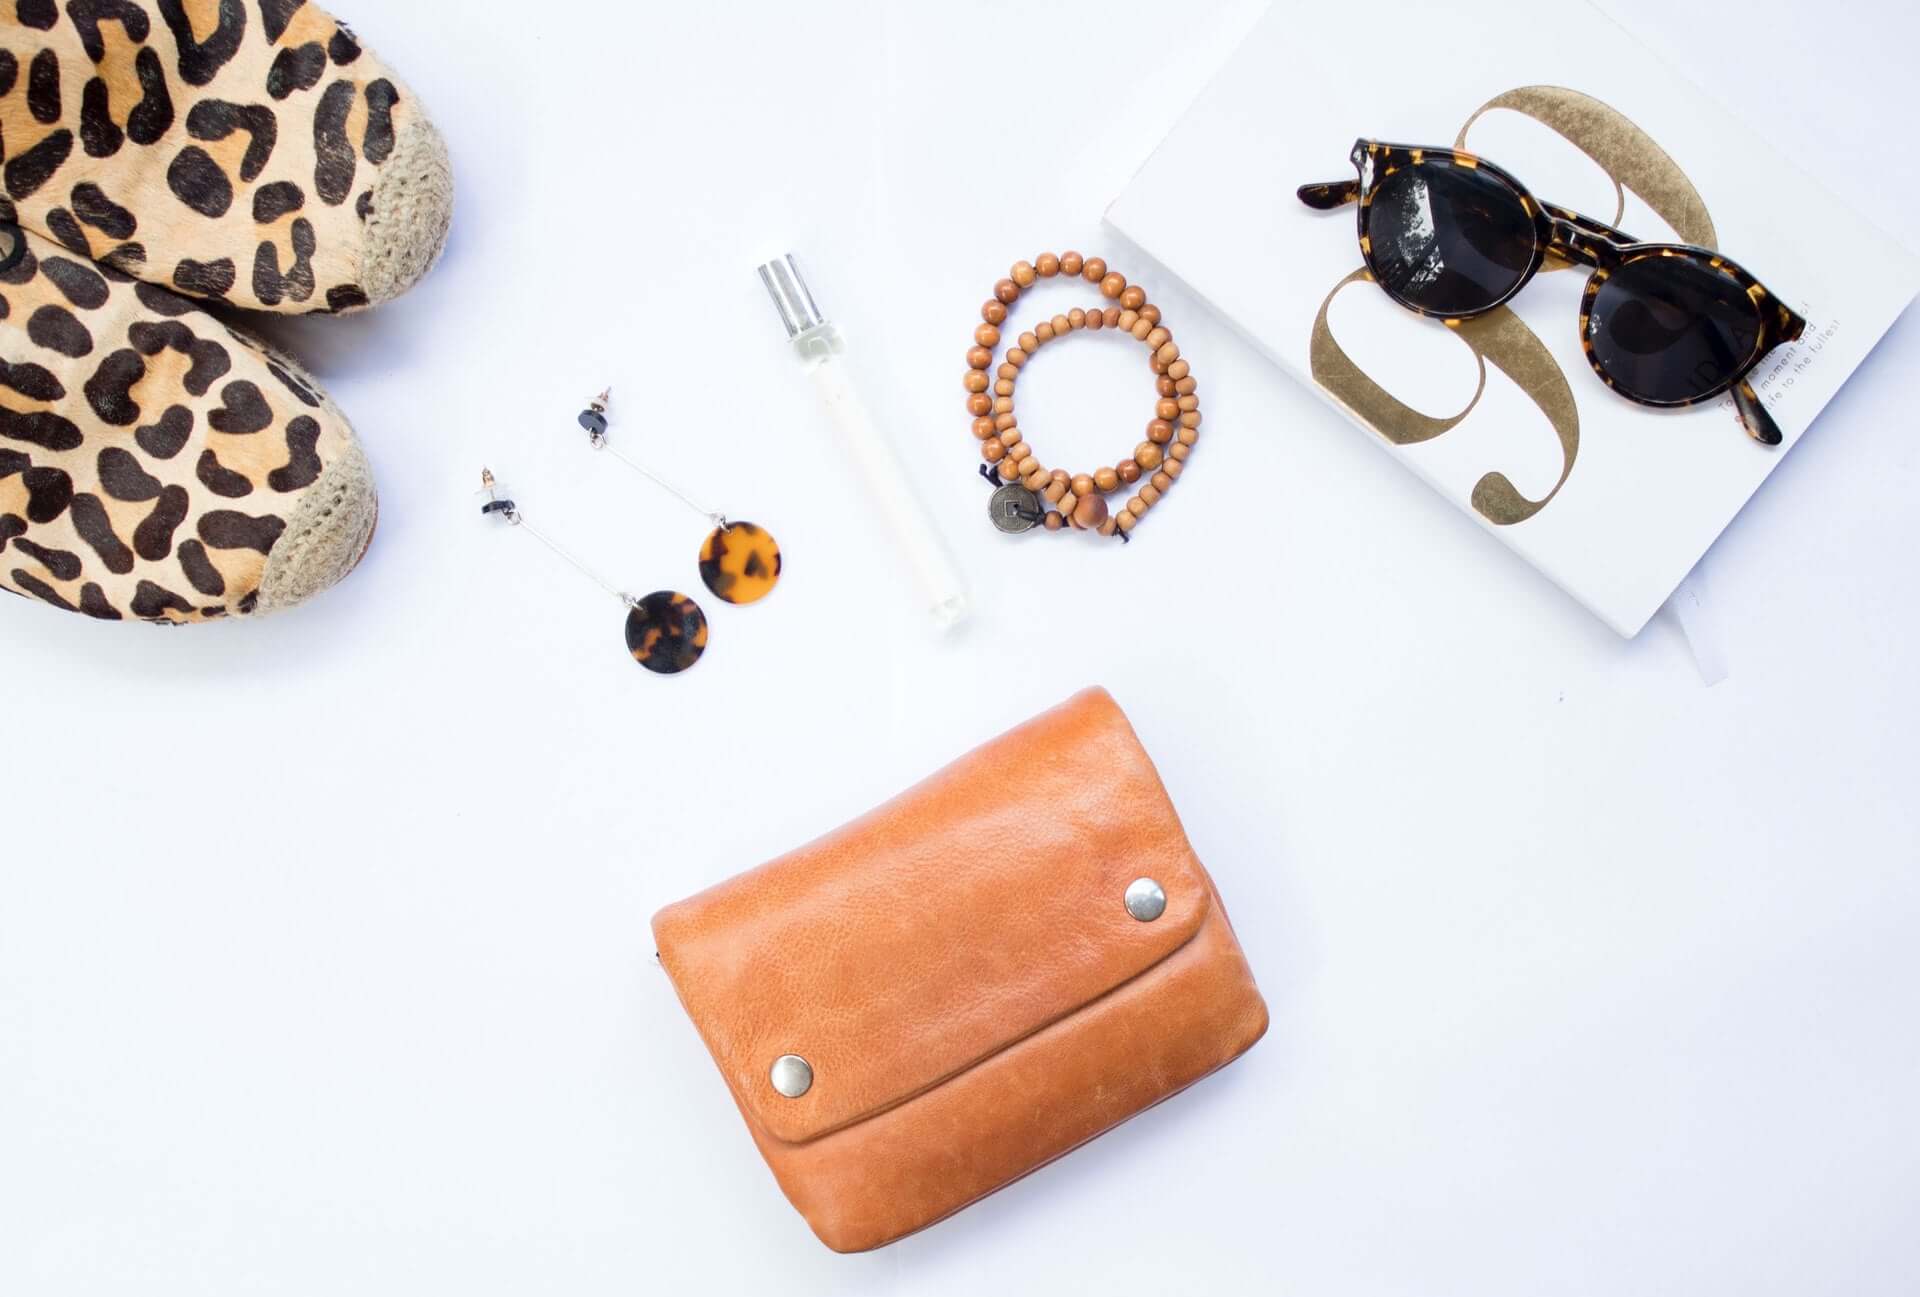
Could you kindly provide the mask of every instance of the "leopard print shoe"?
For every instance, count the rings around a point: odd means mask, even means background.
[[[94,618],[182,622],[267,612],[291,605],[337,582],[360,560],[372,536],[378,505],[366,459],[347,420],[302,373],[171,290],[131,279],[109,265],[85,263],[35,235],[27,235],[20,259],[0,277],[0,341],[30,344],[26,358],[0,361],[0,586]]]
[[[54,240],[69,252],[192,296],[278,312],[348,311],[392,299],[425,275],[444,245],[451,215],[451,173],[443,140],[397,77],[336,20],[303,0],[0,0],[0,75],[0,136],[6,148],[0,216]]]
[[[389,300],[421,278],[439,256],[448,232],[452,182],[444,144],[409,93],[342,25],[300,0],[0,0],[0,221],[18,225],[0,232],[0,588],[102,619],[189,622],[288,608],[335,583],[359,562],[373,533],[378,503],[367,461],[347,420],[299,368],[189,299],[277,312],[346,312]]]

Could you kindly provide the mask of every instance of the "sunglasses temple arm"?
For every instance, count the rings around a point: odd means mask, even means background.
[[[1779,446],[1784,439],[1782,432],[1762,403],[1748,380],[1743,378],[1733,390],[1736,411],[1745,430],[1755,441],[1768,446]]]
[[[1360,194],[1359,181],[1349,180],[1303,185],[1297,191],[1297,195],[1304,204],[1317,210],[1333,210],[1356,201]]]

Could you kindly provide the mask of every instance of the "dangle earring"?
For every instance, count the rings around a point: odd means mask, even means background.
[[[587,432],[591,446],[605,452],[709,520],[714,526],[700,547],[698,567],[703,582],[716,597],[733,605],[748,605],[770,594],[782,574],[782,553],[772,534],[754,523],[731,521],[723,514],[703,507],[674,485],[611,447],[606,438],[610,388],[593,399],[577,418]]]
[[[626,644],[636,663],[657,674],[676,674],[694,665],[702,655],[708,642],[708,625],[699,604],[685,594],[672,591],[657,591],[638,599],[609,585],[578,559],[528,523],[512,500],[498,497],[496,480],[489,470],[482,468],[482,488],[489,500],[481,509],[482,515],[496,515],[534,537],[629,609],[625,629]]]

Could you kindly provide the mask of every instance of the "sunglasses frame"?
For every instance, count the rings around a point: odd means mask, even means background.
[[[1396,303],[1420,315],[1446,322],[1482,316],[1508,303],[1525,288],[1548,260],[1592,268],[1581,299],[1578,327],[1583,353],[1597,377],[1620,396],[1646,407],[1673,409],[1701,404],[1733,391],[1738,414],[1748,434],[1765,445],[1778,445],[1784,438],[1747,380],[1760,361],[1775,347],[1802,337],[1806,322],[1743,267],[1710,249],[1686,244],[1642,241],[1612,225],[1564,207],[1542,202],[1511,173],[1479,156],[1450,148],[1388,143],[1363,138],[1356,141],[1350,156],[1359,179],[1304,185],[1297,191],[1300,201],[1317,210],[1333,210],[1358,201],[1357,226],[1360,247],[1371,278]],[[1537,234],[1531,262],[1516,283],[1495,301],[1466,312],[1437,312],[1407,300],[1389,290],[1374,265],[1370,232],[1372,202],[1381,181],[1405,167],[1442,164],[1488,172],[1515,192]],[[1754,303],[1758,326],[1752,352],[1729,375],[1702,393],[1675,400],[1650,399],[1622,387],[1603,369],[1592,344],[1592,306],[1604,282],[1622,267],[1653,257],[1685,259],[1730,277]]]

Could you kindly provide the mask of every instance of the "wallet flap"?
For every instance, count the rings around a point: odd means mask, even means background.
[[[789,1144],[811,1140],[905,1101],[1099,998],[1156,965],[1193,938],[1211,909],[1211,891],[1157,774],[1122,713],[1103,690],[1090,690],[977,750],[872,813],[793,853],[664,910],[653,920],[660,958],[747,1118]],[[1152,878],[1165,893],[1165,912],[1148,922],[1134,917],[1124,899],[1130,883]],[[807,1060],[812,1084],[795,1098],[776,1091],[769,1072],[785,1054]]]

